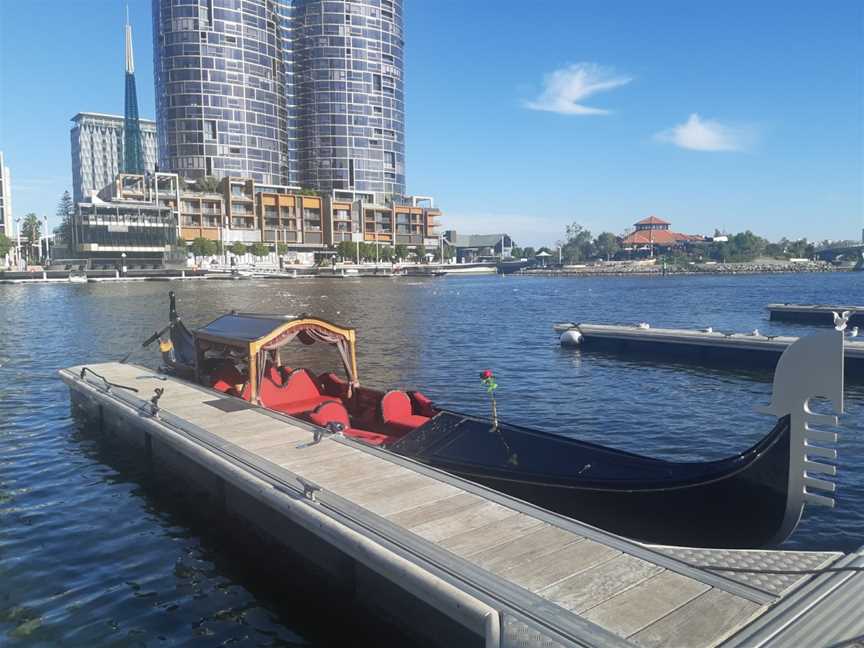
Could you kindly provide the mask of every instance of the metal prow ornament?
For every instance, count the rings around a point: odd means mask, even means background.
[[[836,461],[837,451],[829,446],[837,443],[837,433],[816,429],[810,425],[838,425],[838,416],[815,413],[809,408],[811,398],[823,398],[830,401],[836,415],[843,414],[844,366],[844,334],[839,325],[837,329],[800,338],[783,352],[775,370],[771,403],[766,407],[758,407],[757,411],[779,417],[789,416],[790,434],[788,487],[785,517],[774,542],[780,543],[797,527],[805,504],[833,507],[836,501],[828,494],[835,492],[835,484],[824,477],[836,477],[836,466],[822,461]]]

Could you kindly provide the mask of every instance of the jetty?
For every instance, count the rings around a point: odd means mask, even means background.
[[[851,554],[823,551],[721,550],[646,545],[581,523],[383,450],[200,386],[135,365],[110,362],[62,369],[59,376],[69,387],[74,407],[91,420],[97,433],[125,442],[151,470],[192,486],[205,506],[280,545],[344,594],[338,605],[357,605],[389,623],[400,625],[428,645],[506,647],[527,646],[830,646],[864,635],[864,616],[857,613],[864,591],[864,548]]]
[[[864,306],[824,305],[815,305],[784,303],[773,303],[767,305],[770,320],[808,323],[815,324],[834,325],[834,313],[841,314],[847,310],[850,314],[848,321],[850,325],[859,326],[864,326]]]
[[[555,324],[554,330],[559,333],[562,346],[576,346],[589,350],[597,350],[636,357],[645,356],[653,359],[698,362],[699,364],[740,368],[754,368],[773,369],[785,349],[799,338],[795,336],[764,335],[756,331],[748,333],[716,331],[710,328],[693,330],[689,329],[655,328],[645,323],[628,325],[578,323]],[[846,378],[859,381],[864,380],[864,342],[848,336],[844,345]]]

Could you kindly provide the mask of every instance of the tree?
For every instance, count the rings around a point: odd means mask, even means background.
[[[597,253],[609,260],[615,255],[620,248],[617,236],[609,232],[603,232],[597,236],[594,242],[594,247]]]
[[[355,261],[357,254],[357,245],[359,244],[349,241],[342,241],[336,245],[336,253],[345,261]]]
[[[21,227],[21,235],[28,240],[29,245],[26,246],[25,253],[28,259],[32,259],[33,255],[33,248],[39,245],[41,233],[41,223],[37,215],[31,212],[25,215]]]
[[[393,257],[394,250],[392,246],[388,245],[379,246],[379,259],[383,261],[391,261]]]
[[[257,242],[250,246],[249,251],[257,258],[262,258],[268,256],[270,253],[270,247],[263,243]]]
[[[396,245],[394,251],[394,255],[397,260],[405,260],[408,256],[408,249],[406,245],[400,245]]]
[[[537,255],[535,254],[537,253],[534,248],[529,246],[529,247],[524,248],[522,251],[522,257],[525,258],[530,259]]]
[[[519,259],[523,257],[524,253],[523,249],[519,247],[514,244],[511,248],[511,257],[515,259]]]
[[[189,249],[195,257],[199,257],[212,256],[217,253],[215,241],[202,237],[198,237],[193,240]]]
[[[233,254],[237,256],[241,256],[247,254],[247,246],[240,241],[236,241],[229,247],[229,251]]]
[[[418,260],[422,263],[426,261],[426,256],[427,252],[425,247],[422,243],[415,248],[415,253],[418,258]]]
[[[54,230],[55,235],[59,237],[67,247],[72,243],[72,232],[74,212],[74,204],[71,195],[67,189],[62,195],[58,203],[56,215],[60,223]]]
[[[186,240],[182,236],[178,236],[174,242],[175,247],[185,252],[186,252],[187,244]]]
[[[195,187],[198,191],[203,192],[214,193],[219,191],[221,182],[218,178],[211,176],[204,176],[195,180]]]
[[[590,231],[584,228],[580,224],[574,222],[566,227],[566,235],[567,239],[562,246],[562,255],[565,263],[578,263],[585,260],[591,256],[592,248],[592,239]]]
[[[315,196],[319,195],[318,191],[308,188],[302,188],[298,193],[298,195],[305,196]]]
[[[14,243],[11,239],[4,235],[0,233],[0,258],[5,257],[14,247]]]
[[[284,243],[277,243],[276,248],[277,254],[282,255],[286,254],[289,250],[288,244]]]

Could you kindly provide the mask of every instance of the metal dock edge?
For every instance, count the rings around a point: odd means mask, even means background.
[[[229,397],[131,365],[107,363],[89,366],[99,377],[75,368],[59,372],[73,394],[73,401],[125,440],[142,449],[150,462],[170,468],[175,454],[197,465],[196,471],[182,471],[219,491],[226,513],[247,518],[257,528],[279,527],[279,542],[292,550],[291,524],[316,536],[328,549],[350,558],[355,579],[361,566],[381,576],[380,582],[354,585],[389,589],[393,602],[402,590],[474,636],[466,645],[505,646],[543,646],[720,645],[763,645],[760,624],[771,628],[787,609],[801,610],[777,632],[808,634],[802,624],[823,598],[825,583],[841,581],[830,589],[835,596],[846,596],[842,585],[857,581],[850,572],[779,577],[711,571],[712,567],[752,565],[754,573],[767,566],[795,570],[819,568],[859,559],[829,552],[725,551],[649,546],[608,533],[351,439],[328,436],[313,444],[313,425],[253,406],[228,413],[215,407]],[[111,387],[105,380],[142,389],[166,388],[158,407],[119,386]],[[433,624],[413,628],[436,645],[449,645]]]

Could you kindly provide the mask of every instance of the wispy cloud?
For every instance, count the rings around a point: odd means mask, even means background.
[[[671,143],[681,148],[700,151],[745,151],[755,142],[755,132],[753,128],[749,127],[724,124],[715,120],[703,119],[698,114],[692,113],[686,122],[655,134],[655,140]]]
[[[586,106],[582,102],[593,95],[625,85],[632,81],[631,77],[620,75],[613,70],[593,63],[577,63],[557,70],[544,76],[544,89],[536,99],[525,103],[526,107],[535,110],[553,112],[566,115],[593,115],[608,114],[610,110]]]

